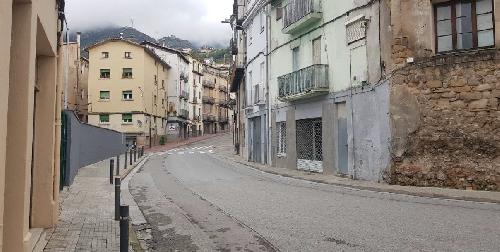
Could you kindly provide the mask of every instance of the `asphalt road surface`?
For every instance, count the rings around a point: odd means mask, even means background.
[[[131,193],[153,229],[150,244],[152,251],[500,251],[500,205],[496,204],[435,199],[351,189],[342,187],[320,184],[268,174],[228,160],[224,155],[230,155],[231,136],[224,136],[201,142],[195,145],[154,156],[145,165],[131,180]]]

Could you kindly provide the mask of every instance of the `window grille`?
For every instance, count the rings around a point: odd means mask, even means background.
[[[298,168],[301,169],[311,171],[322,171],[322,163],[323,159],[322,146],[322,121],[321,117],[316,119],[310,119],[300,120],[296,121],[296,143],[298,163]]]
[[[287,149],[286,140],[286,122],[280,122],[278,123],[277,124],[277,135],[278,141],[277,152],[278,156],[285,156],[286,154]]]
[[[366,36],[366,21],[364,18],[360,18],[360,19],[350,23],[346,25],[346,33],[347,45],[365,38]]]

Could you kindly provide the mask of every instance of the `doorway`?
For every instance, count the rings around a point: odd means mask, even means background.
[[[348,137],[347,118],[346,103],[338,103],[336,107],[337,107],[337,120],[338,138],[337,136],[338,144],[338,169],[341,174],[345,175],[349,175],[348,162]]]

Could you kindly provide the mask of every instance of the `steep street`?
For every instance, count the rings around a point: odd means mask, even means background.
[[[185,148],[175,149],[152,157],[131,180],[130,191],[151,226],[153,239],[147,243],[153,251],[303,251],[496,251],[500,246],[500,205],[496,204],[425,198],[405,195],[358,190],[288,178],[261,172],[244,165],[233,162],[226,158],[231,152],[231,135],[225,135],[197,143]]]

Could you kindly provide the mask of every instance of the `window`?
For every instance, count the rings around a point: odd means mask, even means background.
[[[276,21],[280,20],[281,18],[282,20],[283,14],[283,8],[281,7],[277,7],[276,10]]]
[[[100,78],[103,79],[109,79],[110,77],[110,69],[100,69]]]
[[[110,91],[100,91],[100,100],[109,100],[110,98]]]
[[[132,79],[133,77],[132,68],[123,68],[122,78],[127,79]]]
[[[162,80],[162,87],[161,85],[162,89],[165,89],[165,82],[166,81]]]
[[[157,103],[157,97],[155,94],[153,97],[154,104],[156,105]]]
[[[313,51],[313,64],[321,64],[321,37],[317,38],[312,41]]]
[[[99,117],[99,122],[102,123],[109,123],[109,114],[100,114]]]
[[[130,91],[123,91],[122,94],[122,99],[125,100],[133,100],[133,92],[129,90]]]
[[[122,123],[128,124],[132,123],[132,114],[122,114]]]
[[[492,46],[494,45],[494,36],[493,7],[492,0],[454,0],[441,3],[435,5],[436,48],[437,52],[444,52],[454,50],[469,49]]]
[[[259,103],[260,99],[260,87],[259,85],[255,85],[254,88],[254,104],[255,104]]]
[[[109,58],[109,52],[102,52],[102,58]]]
[[[125,52],[124,55],[125,58],[128,59],[132,59],[131,52]]]
[[[154,75],[154,83],[157,84],[158,82],[158,80],[157,75]]]

